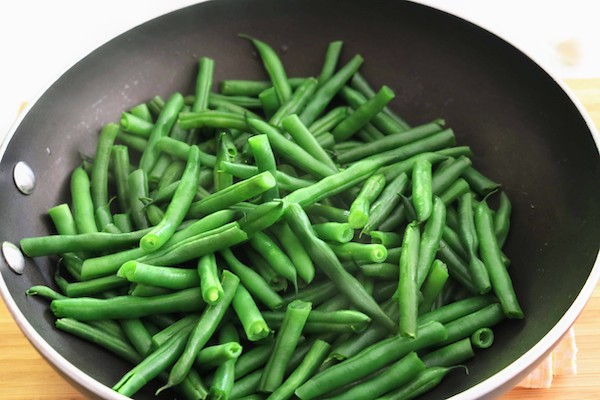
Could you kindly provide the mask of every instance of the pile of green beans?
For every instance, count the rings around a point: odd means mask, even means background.
[[[444,377],[481,352],[493,352],[494,325],[525,317],[511,283],[508,258],[501,249],[509,236],[511,204],[507,193],[473,166],[471,149],[457,146],[454,132],[440,119],[410,125],[393,110],[394,90],[386,85],[375,91],[359,71],[364,60],[358,53],[343,58],[344,43],[336,40],[324,49],[323,67],[301,78],[288,78],[282,59],[270,44],[242,35],[256,51],[269,80],[223,80],[218,87],[213,78],[219,60],[199,58],[194,94],[174,93],[165,100],[157,96],[124,111],[119,121],[105,125],[99,136],[96,154],[74,169],[70,178],[71,201],[48,210],[57,234],[21,239],[21,248],[28,257],[57,257],[55,281],[32,287],[26,293],[48,299],[58,329],[89,341],[131,364],[131,368],[112,389],[130,397],[154,379],[177,399],[396,399],[413,398],[436,387]]]

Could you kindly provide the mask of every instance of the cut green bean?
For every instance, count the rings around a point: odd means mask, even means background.
[[[175,93],[170,96],[156,121],[152,132],[149,137],[147,145],[144,149],[141,157],[139,167],[148,175],[159,157],[160,153],[156,146],[158,140],[162,137],[166,137],[175,123],[179,112],[184,107],[184,97],[179,93]]]
[[[280,308],[284,305],[284,301],[279,294],[275,292],[261,276],[251,268],[247,266],[237,259],[230,249],[225,249],[220,251],[220,253],[227,263],[229,267],[240,279],[243,286],[250,292],[252,296],[258,300],[270,309],[275,310]]]
[[[365,276],[374,278],[379,279],[394,280],[398,280],[399,274],[399,269],[397,264],[383,263],[375,263],[371,264],[361,264],[360,269]]]
[[[198,70],[196,78],[195,93],[195,97],[191,109],[194,112],[203,111],[208,109],[209,99],[210,94],[213,81],[214,69],[214,60],[207,57],[201,57],[198,61]]]
[[[199,281],[202,293],[203,300],[208,304],[214,304],[218,302],[223,295],[223,289],[218,277],[217,265],[215,255],[212,253],[200,257],[198,261],[197,272],[197,276],[199,276],[200,281]]]
[[[365,377],[385,366],[397,361],[413,351],[417,351],[439,342],[447,337],[447,332],[443,325],[434,322],[419,326],[419,335],[415,338],[409,338],[397,335],[378,342],[366,348],[357,354],[322,371],[310,379],[296,390],[295,394],[303,400],[318,398],[328,392]]]
[[[263,172],[267,171],[274,176],[277,176],[277,167],[275,158],[267,135],[263,134],[259,134],[248,139],[248,143],[252,152],[258,171],[259,172]],[[276,185],[263,193],[262,200],[266,202],[280,197],[279,192],[278,185]]]
[[[484,349],[488,348],[493,344],[494,338],[494,332],[489,328],[485,327],[477,330],[471,335],[470,342],[477,348]]]
[[[348,223],[332,222],[324,222],[326,223],[316,224],[312,225],[313,229],[318,237],[322,240],[340,243],[348,243],[353,239],[354,235],[354,231]]]
[[[258,96],[261,92],[270,87],[272,87],[272,83],[269,81],[243,80],[235,80],[230,79],[221,81],[221,93],[225,95],[238,96]],[[288,81],[292,89],[295,89],[301,85],[306,79],[301,77],[290,77]]]
[[[384,190],[386,183],[384,175],[380,174],[374,174],[366,180],[359,193],[352,203],[349,210],[348,223],[353,229],[361,229],[367,224],[372,203],[373,203],[382,192]]]
[[[309,131],[296,114],[292,114],[282,119],[282,126],[291,136],[296,143],[313,157],[327,165],[333,170],[336,171],[337,167],[329,155],[318,142],[313,133]]]
[[[161,267],[147,264],[136,261],[127,261],[117,272],[117,276],[124,278],[131,282],[139,283],[147,285],[161,287],[176,290],[181,290],[200,286],[200,279],[196,271],[192,269],[167,267]]]
[[[415,210],[418,223],[425,221],[430,217],[432,211],[433,205],[432,180],[432,165],[428,160],[420,159],[415,162],[412,173],[412,200]]]
[[[426,278],[421,287],[422,299],[419,305],[418,313],[420,315],[430,311],[436,298],[438,297],[447,281],[449,277],[447,266],[439,260],[435,260],[432,265]]]
[[[81,167],[76,167],[72,174],[70,184],[73,215],[78,233],[89,233],[98,232],[98,230],[95,219],[94,207],[90,190],[90,179],[85,170]]]
[[[275,272],[289,281],[297,288],[297,273],[293,263],[290,259],[269,236],[262,232],[257,232],[249,239],[249,244],[265,259]]]
[[[112,149],[113,165],[113,173],[115,178],[117,193],[117,198],[121,212],[125,213],[129,212],[130,206],[129,184],[128,179],[130,171],[130,162],[128,148],[122,145],[113,145]],[[114,221],[114,215],[113,217],[113,223]]]
[[[311,303],[305,302],[300,300],[296,300],[289,304],[286,310],[285,317],[280,330],[277,332],[275,345],[260,380],[259,389],[264,392],[273,392],[283,383],[285,371],[285,367],[289,361],[297,345],[304,326],[311,312],[312,307]]]
[[[287,224],[284,221],[273,226],[272,229],[279,243],[294,266],[297,274],[305,283],[309,284],[313,279],[315,275],[315,268],[310,257],[298,239],[291,230]]]
[[[396,295],[399,303],[399,334],[406,337],[415,338],[417,334],[418,296],[417,275],[417,269],[419,257],[420,233],[419,225],[415,223],[410,223],[406,228],[404,234],[399,264],[399,281]]]
[[[279,127],[283,119],[290,115],[298,113],[303,109],[307,102],[314,93],[317,88],[318,83],[316,79],[313,78],[309,78],[296,89],[291,97],[276,110],[269,120],[269,124]]]
[[[501,192],[500,196],[498,209],[494,215],[494,230],[497,240],[499,248],[502,248],[507,238],[510,226],[510,214],[512,209],[512,205],[509,198],[505,192]]]
[[[225,269],[222,278],[222,283],[224,294],[221,301],[213,305],[208,305],[191,333],[187,343],[183,352],[171,370],[167,384],[158,390],[160,391],[181,383],[191,368],[196,357],[201,348],[205,346],[208,341],[213,335],[226,312],[233,298],[239,282],[239,278]]]
[[[217,366],[209,391],[209,398],[214,399],[229,399],[234,384],[235,376],[234,374],[236,359],[234,358],[225,361],[221,365]],[[239,337],[236,328],[230,323],[226,323],[220,328],[219,335],[219,343],[235,343],[239,342]]]
[[[439,197],[435,196],[433,200],[433,207],[431,215],[425,224],[419,250],[419,259],[417,267],[417,287],[420,288],[425,280],[428,274],[440,245],[440,241],[442,237],[446,218],[446,208],[443,202]]]
[[[510,276],[502,260],[502,255],[495,234],[492,214],[486,202],[483,201],[477,204],[475,211],[475,223],[480,250],[481,257],[487,269],[494,293],[499,299],[505,314],[509,318],[513,318],[522,319],[524,315],[516,297]]]
[[[263,339],[271,333],[271,330],[267,324],[250,293],[246,289],[243,285],[239,285],[232,302],[233,307],[241,323],[248,340],[253,341],[258,341]]]
[[[373,263],[380,263],[385,261],[388,254],[385,246],[378,244],[367,244],[356,242],[350,242],[346,243],[342,243],[338,244],[334,243],[329,243],[329,246],[340,260],[345,261],[349,261],[351,260],[360,263],[368,262]]]
[[[338,106],[329,111],[329,112],[309,125],[308,128],[316,137],[331,131],[333,129],[342,121],[346,118],[349,112],[348,107],[342,106]]]

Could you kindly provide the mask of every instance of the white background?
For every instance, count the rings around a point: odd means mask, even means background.
[[[57,78],[73,64],[100,45],[121,33],[147,20],[172,10],[199,2],[198,0],[106,0],[95,2],[68,0],[18,0],[0,2],[0,139],[7,132],[17,116],[20,105],[35,99]],[[510,41],[561,78],[600,77],[600,2],[588,0],[419,0],[424,3],[449,11],[481,25]]]

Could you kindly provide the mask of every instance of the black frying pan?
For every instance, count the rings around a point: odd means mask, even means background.
[[[52,232],[45,210],[68,199],[68,174],[79,161],[78,150],[93,155],[98,131],[104,123],[118,120],[121,111],[157,95],[167,96],[175,90],[192,94],[198,55],[216,59],[216,81],[225,78],[266,78],[248,42],[236,36],[241,32],[263,39],[278,49],[290,76],[317,75],[327,43],[338,38],[345,41],[344,60],[359,52],[367,59],[361,71],[376,86],[386,83],[398,93],[393,106],[412,125],[443,117],[456,132],[458,143],[470,145],[475,152],[474,163],[482,171],[503,184],[514,203],[513,227],[505,252],[512,258],[511,273],[527,318],[521,322],[506,322],[497,331],[496,350],[469,363],[470,376],[446,381],[426,399],[447,398],[484,381],[462,398],[498,395],[516,382],[560,338],[582,308],[598,278],[598,267],[591,273],[598,254],[600,231],[600,160],[592,129],[564,88],[525,55],[497,37],[476,26],[437,10],[404,1],[218,0],[179,10],[133,29],[99,48],[64,74],[28,111],[9,142],[0,165],[0,238],[16,243],[23,237],[43,235]],[[24,291],[33,284],[52,284],[53,262],[45,258],[27,260],[25,275],[19,277],[1,264],[7,302],[32,341],[71,378],[78,372],[58,361],[61,357],[106,386],[112,386],[129,367],[85,342],[56,332],[46,301],[25,297]],[[12,166],[21,159],[35,170],[38,181],[34,194],[25,197],[15,189],[12,179]],[[87,391],[93,390],[91,380],[79,377]],[[38,334],[56,351],[49,354]],[[153,387],[138,397],[153,398]]]

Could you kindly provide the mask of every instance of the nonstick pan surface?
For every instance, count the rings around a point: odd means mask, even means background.
[[[562,85],[519,50],[480,27],[435,9],[404,1],[380,0],[363,1],[273,0],[217,0],[182,9],[132,29],[91,53],[57,80],[28,111],[5,144],[0,169],[0,239],[17,243],[22,238],[53,233],[46,209],[69,200],[68,184],[70,172],[80,161],[79,152],[93,156],[99,130],[105,123],[117,121],[122,111],[158,95],[165,97],[174,91],[193,93],[198,56],[208,56],[216,61],[215,82],[225,78],[263,79],[267,78],[250,44],[237,36],[240,32],[265,40],[278,50],[290,76],[318,75],[323,55],[329,41],[344,40],[344,61],[359,52],[367,60],[360,71],[377,87],[385,83],[398,93],[392,107],[413,126],[440,117],[455,131],[458,144],[472,146],[475,167],[502,184],[513,202],[512,228],[505,251],[512,260],[510,272],[527,319],[503,323],[496,333],[495,350],[468,363],[470,375],[445,381],[425,399],[447,398],[473,388],[457,398],[493,397],[510,388],[556,343],[582,309],[599,276],[597,261],[600,233],[600,165],[596,131]],[[55,330],[47,301],[24,296],[25,290],[36,283],[52,285],[55,259],[28,259],[24,275],[18,276],[1,263],[2,291],[10,310],[35,346],[68,378],[77,380],[82,390],[101,397],[112,396],[110,388],[130,367],[93,346]],[[35,193],[25,196],[15,189],[11,169],[20,160],[30,164],[37,177]],[[153,386],[138,398],[153,398]]]

